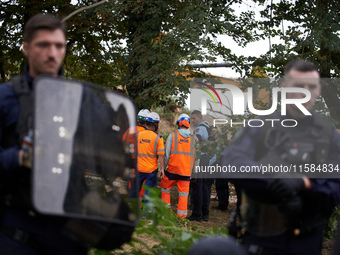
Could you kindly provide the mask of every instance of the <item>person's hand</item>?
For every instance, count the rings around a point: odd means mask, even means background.
[[[164,176],[164,169],[161,169],[159,175],[160,178],[162,179]]]
[[[270,193],[277,198],[282,199],[282,198],[286,198],[298,195],[305,187],[305,182],[303,178],[283,178],[281,179],[274,179],[269,182],[267,186],[267,189],[269,193]]]
[[[21,149],[19,152],[18,159],[19,165],[28,168],[32,168],[32,147],[30,147],[26,149]]]
[[[19,151],[18,158],[19,165],[24,167],[31,168],[32,168],[33,154],[33,131],[31,130],[29,130],[28,134],[23,138],[22,143],[21,150]]]

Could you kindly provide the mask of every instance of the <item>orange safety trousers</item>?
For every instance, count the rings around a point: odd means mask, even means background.
[[[168,204],[169,205],[171,204],[170,199],[170,192],[175,183],[177,183],[178,190],[179,194],[179,199],[177,209],[177,215],[182,218],[186,217],[187,215],[187,211],[188,199],[189,191],[190,181],[176,180],[171,180],[166,176],[164,176],[161,181],[160,185],[161,187],[162,201]]]

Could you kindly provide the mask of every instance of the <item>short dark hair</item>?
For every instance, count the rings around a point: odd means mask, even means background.
[[[317,71],[318,73],[318,69],[317,66],[313,63],[307,60],[300,59],[298,60],[294,60],[288,63],[284,71],[285,76],[286,75],[292,70],[296,70],[302,72],[306,72]]]
[[[65,23],[61,21],[62,20],[50,14],[40,14],[42,13],[34,15],[32,18],[31,17],[25,25],[24,30],[24,42],[30,42],[34,37],[36,32],[41,29],[46,29],[52,31],[56,30],[57,29],[61,29],[63,32],[66,39],[66,27]]]
[[[193,110],[195,111],[191,112],[191,115],[196,115],[201,118],[202,116],[201,111],[197,110]]]
[[[144,120],[140,120],[139,118],[138,123],[138,124],[145,125],[146,123],[146,121]]]

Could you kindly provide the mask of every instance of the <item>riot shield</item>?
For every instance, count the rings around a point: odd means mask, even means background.
[[[136,111],[133,102],[127,97],[119,93],[107,90],[100,86],[58,78],[46,77],[39,77],[35,79],[34,88],[35,103],[34,112],[34,155],[32,179],[32,199],[35,207],[40,213],[89,220],[102,221],[128,225],[135,225],[138,218],[138,199],[129,199],[129,183],[135,166],[132,145],[121,140],[125,131],[136,126]]]

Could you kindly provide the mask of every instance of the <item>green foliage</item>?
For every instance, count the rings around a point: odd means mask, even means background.
[[[109,255],[113,253],[111,251],[107,251],[101,250],[93,249],[89,251],[89,255]]]
[[[116,32],[117,23],[107,11],[108,7],[112,9],[112,3],[103,5],[81,12],[71,18],[67,22],[67,34],[68,38],[67,45],[67,54],[63,66],[65,76],[69,78],[88,81],[108,87],[112,88],[118,85],[124,85],[126,73],[126,67],[124,63],[126,52],[122,45],[121,36]],[[23,27],[30,17],[38,13],[50,13],[60,17],[64,17],[80,7],[87,6],[94,2],[93,1],[83,0],[78,0],[75,4],[71,4],[71,0],[63,1],[59,1],[51,0],[47,1],[37,0],[30,1],[26,0],[13,1],[9,0],[0,2],[1,11],[0,16],[0,81],[4,81],[23,71],[25,61],[20,49],[23,39]]]
[[[239,0],[226,0],[212,1],[206,0],[162,1],[158,0],[142,1],[129,0],[119,1],[111,0],[104,4],[76,14],[67,21],[68,29],[67,55],[64,63],[65,77],[93,82],[113,89],[119,85],[134,99],[138,108],[149,108],[154,105],[171,105],[173,98],[178,105],[183,105],[189,91],[189,78],[198,75],[186,65],[192,62],[215,61],[219,57],[226,61],[233,63],[233,68],[245,77],[251,75],[252,66],[260,66],[267,74],[282,75],[284,66],[292,59],[303,58],[311,60],[319,65],[322,77],[339,77],[340,69],[339,13],[340,1],[293,1],[283,0],[278,3],[269,4],[262,0],[253,0],[256,4],[265,6],[260,12],[262,20],[256,20],[254,11],[243,12],[237,16],[232,8],[243,2]],[[23,71],[24,59],[21,49],[23,26],[32,15],[41,12],[47,12],[63,17],[81,7],[90,5],[94,1],[86,0],[71,1],[41,0],[9,0],[0,2],[1,11],[0,16],[0,78],[2,82]],[[272,45],[270,51],[257,59],[251,56],[236,56],[232,50],[215,39],[220,35],[228,35],[241,46],[260,39],[278,36],[284,43]],[[340,128],[340,110],[339,106],[340,84],[330,84],[324,87],[322,95],[327,106],[320,104],[320,111],[327,110]]]
[[[123,20],[129,35],[127,42],[129,51],[128,60],[129,75],[127,81],[127,91],[141,109],[154,104],[165,105],[168,101],[167,97],[171,95],[182,95],[175,99],[178,104],[183,105],[186,95],[189,91],[189,82],[187,78],[192,74],[186,72],[185,63],[195,60],[216,60],[215,54],[227,56],[232,55],[229,50],[213,40],[217,35],[227,33],[243,43],[247,42],[244,37],[251,37],[248,29],[243,29],[242,25],[250,27],[249,23],[235,16],[229,7],[230,3],[239,1],[204,1],[200,0],[190,1],[166,1],[152,0],[150,1],[121,1],[115,5],[116,12]]]
[[[173,100],[172,100],[165,106],[155,106],[151,107],[151,110],[159,114],[161,119],[161,122],[167,122],[170,126],[165,130],[161,128],[159,132],[163,137],[164,143],[167,139],[170,134],[176,130],[177,130],[177,125],[173,125],[176,121],[176,119],[180,114],[185,113],[189,115],[190,117],[190,112],[187,108],[181,107],[179,107],[177,103]]]
[[[222,156],[222,154],[225,149],[230,143],[231,140],[242,125],[235,125],[232,127],[226,124],[227,125],[217,125],[216,128],[213,128],[213,134],[208,140],[204,140],[196,144],[195,149],[196,147],[196,159],[200,158],[201,152],[207,153],[209,157],[214,157],[216,154],[216,163],[221,164],[217,162],[219,162]],[[243,123],[243,119],[250,119],[251,117],[246,115],[246,116],[239,116],[233,115],[235,116],[228,116],[229,121],[231,120],[235,123]]]
[[[165,106],[162,106],[152,107],[151,110],[159,114],[161,119],[161,121],[165,119],[166,119],[171,122],[173,121],[173,119],[176,115],[176,111],[178,106],[177,106],[175,102],[171,102]]]
[[[339,222],[340,216],[340,206],[337,206],[331,216],[329,220],[329,222],[328,226],[325,231],[324,238],[326,240],[334,240],[336,234],[337,228]]]
[[[282,41],[282,43],[272,45],[270,51],[261,57],[260,65],[263,66],[267,73],[270,74],[282,76],[285,65],[290,61],[294,59],[307,59],[317,64],[320,70],[320,74],[322,78],[334,78],[340,76],[340,39],[339,35],[340,25],[340,1],[327,1],[299,0],[293,1],[283,0],[278,3],[267,4],[261,12],[262,20],[259,25],[265,37],[273,37],[278,36]],[[331,114],[327,117],[332,117],[336,122],[337,128],[340,128],[340,108],[338,107],[340,102],[340,85],[338,81],[337,84],[327,84],[323,85],[322,96],[325,104],[318,106],[322,113],[325,110]],[[264,4],[263,0],[254,0],[255,3]]]
[[[164,143],[165,143],[168,137],[172,132],[162,132],[163,139]]]
[[[203,230],[191,224],[189,220],[178,217],[175,213],[171,211],[167,204],[162,201],[159,190],[155,188],[151,188],[144,186],[144,188],[150,192],[150,195],[146,197],[149,202],[143,204],[143,211],[146,216],[146,220],[140,220],[135,232],[135,236],[132,241],[128,244],[129,248],[124,250],[117,250],[117,254],[186,254],[189,248],[203,236],[212,235],[219,235],[226,236],[227,232],[226,228],[213,228],[209,230]],[[140,235],[147,236],[149,240],[153,240],[157,244],[146,244],[137,237]],[[91,255],[96,255],[113,254],[97,250],[93,250]]]
[[[64,64],[65,76],[70,78],[88,81],[112,88],[121,85],[135,101],[138,108],[149,108],[154,105],[167,105],[174,99],[178,105],[183,105],[189,91],[189,78],[195,75],[186,64],[195,61],[216,61],[218,56],[224,59],[235,63],[235,68],[240,71],[247,68],[245,56],[238,57],[227,47],[216,41],[217,36],[227,34],[242,46],[261,37],[255,31],[254,12],[243,12],[239,17],[235,15],[231,5],[237,3],[241,3],[241,0],[230,0],[208,1],[204,0],[166,1],[155,0],[145,1],[126,0],[122,1],[111,0],[104,4],[81,12],[73,16],[67,21],[68,29],[67,55]],[[84,0],[73,1],[37,0],[32,1],[22,0],[16,1],[11,0],[1,3],[0,24],[0,76],[2,81],[9,79],[14,75],[22,72],[24,65],[24,58],[20,50],[23,26],[32,15],[41,12],[47,12],[63,17],[82,7],[90,5],[94,1]]]

